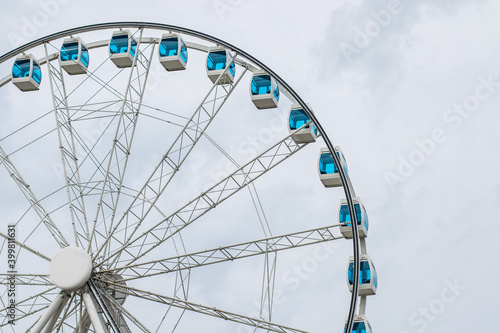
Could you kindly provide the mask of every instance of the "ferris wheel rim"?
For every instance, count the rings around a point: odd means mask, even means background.
[[[290,85],[269,67],[262,62],[245,51],[223,40],[208,34],[191,29],[178,26],[160,23],[133,21],[123,21],[121,22],[112,22],[92,24],[64,30],[42,37],[18,47],[0,56],[0,64],[28,50],[52,41],[75,34],[109,29],[124,28],[134,28],[143,29],[164,30],[176,32],[184,34],[217,44],[226,48],[249,60],[273,77],[291,96],[297,104],[301,106],[312,122],[317,128],[331,154],[333,159],[337,165],[340,165],[340,160],[335,151],[334,147],[323,127],[316,116],[308,105]],[[355,194],[354,190],[343,168],[339,168],[338,172],[341,179],[348,206],[352,221],[351,225],[354,263],[353,281],[350,305],[346,324],[345,331],[349,332],[352,330],[359,293],[360,267],[360,247],[357,218],[353,201]]]

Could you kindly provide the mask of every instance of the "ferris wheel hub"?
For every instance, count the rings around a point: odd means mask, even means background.
[[[62,249],[55,255],[50,264],[50,278],[55,285],[63,290],[72,291],[79,289],[88,281],[92,271],[92,263],[90,255],[81,248],[71,246]]]

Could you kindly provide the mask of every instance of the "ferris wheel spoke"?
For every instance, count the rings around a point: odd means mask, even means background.
[[[91,322],[90,319],[88,312],[85,310],[74,332],[75,333],[86,333],[89,331]]]
[[[313,245],[334,240],[343,239],[343,237],[334,235],[334,231],[339,225],[324,227],[298,232],[252,241],[212,249],[178,256],[141,263],[133,264],[106,270],[100,271],[99,274],[105,274],[111,272],[119,273],[123,277],[123,281],[126,281],[179,271],[223,262],[234,261],[238,259],[267,254],[300,247]]]
[[[76,116],[80,113],[85,112],[95,113],[99,112],[101,113],[106,112],[111,114],[106,117],[112,117],[112,121],[117,115],[117,111],[105,111],[111,108],[117,103],[124,101],[124,97],[111,86],[111,82],[119,75],[121,71],[118,71],[116,74],[106,81],[102,80],[95,73],[106,63],[109,57],[98,65],[96,69],[87,71],[87,76],[72,91],[68,93],[65,99],[67,110],[72,112],[68,117],[68,119],[73,121],[73,125],[77,121],[84,119],[86,117]],[[105,170],[98,158],[92,153],[92,151],[104,134],[103,132],[91,148],[88,146],[84,138],[79,135],[74,127],[72,129],[73,138],[72,139],[77,142],[85,155],[77,169],[78,171],[87,159],[90,159],[96,167],[96,171],[89,181],[90,182],[97,173],[101,171],[103,178],[105,174]],[[85,103],[81,105],[75,105],[69,106],[66,99],[78,91],[85,82],[90,79],[91,79],[98,83],[101,87],[89,97]],[[107,90],[119,98],[118,102],[115,100],[105,102],[91,103],[92,100],[104,90]],[[50,61],[55,60],[59,57],[59,51],[49,57]],[[80,185],[85,187],[88,182]],[[97,107],[100,104],[104,106]],[[85,109],[89,107],[91,108],[89,110]]]
[[[106,170],[103,165],[105,161],[101,161],[92,153],[97,144],[101,141],[105,133],[107,132],[113,121],[120,113],[112,109],[116,106],[116,104],[124,103],[125,97],[111,86],[111,82],[118,76],[121,71],[118,71],[116,74],[106,81],[99,79],[95,72],[106,62],[104,61],[95,71],[88,71],[88,75],[81,84],[76,87],[69,95],[73,93],[89,78],[91,78],[101,86],[98,90],[91,95],[82,105],[73,105],[69,107],[72,112],[71,116],[74,122],[88,119],[87,114],[104,113],[106,117],[111,118],[109,123],[99,137],[95,141],[91,147],[89,147],[85,140],[75,132],[75,136],[79,144],[85,155],[80,163],[80,167],[88,159],[90,159],[94,165],[96,169],[94,173],[87,183],[91,182],[98,173],[104,178],[106,174]],[[107,90],[120,99],[118,100],[111,100],[102,102],[90,103],[94,98],[100,94],[103,90]],[[84,112],[86,115],[77,117],[78,114]]]
[[[106,174],[106,170],[104,166],[105,162],[100,160],[94,155],[93,151],[108,130],[113,121],[120,114],[114,108],[116,104],[122,104],[125,99],[124,95],[114,88],[111,83],[121,72],[121,70],[106,81],[102,80],[96,73],[109,59],[109,57],[93,70],[88,70],[86,78],[75,88],[67,95],[70,96],[78,90],[89,79],[95,81],[100,87],[97,91],[92,94],[83,104],[67,106],[71,113],[70,117],[74,123],[85,120],[111,118],[109,123],[100,135],[90,147],[83,136],[78,134],[73,127],[73,132],[75,139],[84,155],[80,162],[79,169],[89,159],[95,167],[95,171],[90,178],[86,182],[81,184],[86,193],[83,195],[88,195],[95,191],[100,193],[103,191],[98,189],[98,184],[103,182],[93,180],[98,174],[104,178]],[[107,91],[119,98],[119,100],[115,100],[90,102],[103,91]],[[104,157],[105,160],[109,154]]]
[[[51,332],[60,314],[61,313],[70,297],[65,291],[60,293],[48,307],[42,315],[37,321],[30,331],[31,333]]]
[[[141,29],[136,55],[133,62],[122,104],[118,121],[118,124],[109,158],[100,198],[98,203],[96,216],[93,227],[92,238],[94,238],[96,234],[95,229],[100,220],[105,221],[110,215],[110,220],[107,229],[107,234],[112,228],[122,188],[128,161],[133,141],[138,118],[140,111],[151,64],[156,44],[150,44],[151,50],[149,57],[146,57],[140,49],[141,45],[140,41],[142,37],[143,29]],[[92,245],[92,240],[89,243],[89,251]]]
[[[260,318],[265,318],[266,314],[267,316],[266,320],[271,321],[272,317],[275,280],[276,274],[277,256],[277,252],[273,250],[274,251],[267,251],[264,253],[265,257],[261,296],[260,307]]]
[[[182,299],[187,300],[188,298],[189,290],[189,286],[191,275],[191,271],[192,270],[189,269],[185,270],[180,270],[176,272],[177,276],[175,285],[174,290],[174,297],[177,298],[181,298],[182,296]],[[180,297],[177,295],[181,295]]]
[[[174,292],[174,297],[181,297],[185,300],[187,300],[188,296],[190,280],[190,276],[191,272],[189,268],[188,270],[181,270],[177,271],[177,277],[175,281]],[[177,235],[180,241],[176,242],[175,238],[171,239],[176,252],[179,254],[179,247],[183,254],[187,252],[181,235],[180,233]],[[157,205],[153,205],[154,209],[156,210],[158,214],[164,218],[167,218],[167,216]],[[131,193],[124,192],[122,194],[131,196]],[[132,189],[124,187],[124,189],[131,191]],[[177,296],[180,294],[182,296]]]
[[[99,333],[107,333],[107,330],[105,329],[106,325],[103,319],[98,312],[98,307],[95,301],[89,292],[85,291],[82,297],[85,304],[86,312],[93,327],[94,332]]]
[[[0,283],[4,285],[11,284],[13,279],[15,285],[20,285],[41,286],[52,286],[54,285],[47,274],[22,274],[16,273],[15,275],[11,274],[6,274],[2,273],[0,276]]]
[[[366,252],[365,239],[368,228],[366,214],[350,183],[346,163],[338,147],[334,147],[308,104],[280,77],[262,62],[231,44],[202,32],[163,24],[143,22],[111,22],[65,30],[30,42],[0,57],[0,62],[13,60],[10,72],[0,83],[0,87],[9,82],[21,91],[40,91],[23,95],[4,118],[6,136],[0,139],[0,162],[15,182],[5,188],[14,190],[15,198],[4,192],[4,207],[18,199],[15,205],[6,208],[4,219],[17,226],[21,242],[15,240],[19,258],[26,258],[29,267],[25,274],[0,274],[0,283],[5,286],[0,296],[0,331],[97,333],[181,331],[188,319],[210,319],[215,327],[223,325],[221,319],[253,332],[305,332],[273,323],[277,316],[273,314],[277,263],[278,256],[294,255],[296,247],[315,254],[335,251],[336,239],[352,238],[354,257],[349,259],[351,303],[344,330],[370,325],[365,318],[366,293],[376,293],[376,271]],[[274,236],[270,226],[275,213],[266,214],[254,182],[306,146],[303,142],[322,137],[327,148],[321,148],[318,171],[324,187],[343,187],[346,199],[341,201],[339,220],[343,218],[347,201],[352,236],[337,225]],[[219,133],[214,141],[206,132],[230,96],[242,97],[235,89],[247,72],[252,72],[249,101],[258,109],[286,108],[283,102],[291,102],[289,131],[308,119],[308,123],[278,142],[272,140],[256,148],[258,152],[242,165],[223,149],[226,145],[218,138],[231,139],[234,133],[256,130],[245,121],[231,123],[233,130]],[[207,306],[193,303],[190,297],[190,283],[200,282],[190,274],[203,271],[215,278],[219,274],[205,265],[222,264],[211,268],[228,268],[228,262],[243,259],[236,266],[255,261],[260,262],[254,299],[261,304],[247,304],[257,311],[253,318]],[[202,226],[210,216],[202,217],[227,199],[230,210],[243,199],[257,211],[257,216],[246,215],[245,225],[259,234],[248,242],[228,241],[216,248],[184,246],[183,237]],[[148,106],[146,85],[163,82],[163,68],[168,72],[186,69],[188,78],[174,78],[177,84],[206,73],[213,85],[187,115],[171,107],[185,101],[177,92],[182,87],[178,84],[169,88],[166,107]],[[75,272],[86,283],[70,293],[61,292],[62,282],[56,286],[42,267],[54,254],[55,241],[62,248],[72,245],[85,249],[91,261],[91,277]],[[192,159],[200,147],[214,151],[208,140],[233,164],[218,160],[214,165],[227,166],[224,171],[203,175],[222,179],[176,204],[177,200],[187,195],[185,176],[177,173],[181,169],[192,167],[191,183],[204,179],[197,169],[206,157],[212,162],[219,157],[219,152]],[[11,282],[20,287],[16,304],[16,326],[8,326],[7,307],[13,300],[8,294]],[[188,51],[201,51],[207,56],[203,74],[188,63]],[[42,96],[51,93],[52,106],[37,105],[35,113],[15,111],[33,102],[51,102]],[[369,265],[371,289],[366,289],[357,281]],[[159,72],[153,71],[153,54],[157,46]],[[0,232],[0,241],[5,249],[12,239]],[[157,103],[166,91],[161,89],[155,91],[152,101]],[[148,150],[152,142],[163,142],[159,152]],[[50,257],[36,250],[42,242],[47,247]],[[187,86],[191,96],[204,84]],[[161,153],[152,166],[146,162],[157,153]],[[155,130],[159,140],[152,141],[148,131]],[[100,37],[111,29],[115,30],[106,41]],[[150,30],[160,30],[161,36],[147,36]],[[47,160],[42,169],[35,167],[41,158]],[[294,172],[290,163],[284,164],[284,172]],[[62,273],[64,282],[70,282],[70,274]],[[364,217],[357,223],[358,207]],[[253,124],[256,115],[245,114]],[[77,255],[67,257],[67,262],[73,262]],[[45,48],[44,58],[39,58],[41,48]],[[132,299],[124,306],[125,294]],[[189,57],[191,64],[201,58]],[[40,171],[48,172],[45,178],[40,177]],[[357,224],[363,229],[358,238]],[[280,186],[295,186],[277,181]],[[246,188],[250,197],[239,191]],[[317,228],[310,225],[300,229]],[[153,315],[159,322],[149,320]]]
[[[107,303],[115,309],[116,313],[120,313],[120,314],[125,316],[126,317],[139,329],[143,332],[151,333],[151,331],[146,327],[136,318],[124,307],[112,297],[105,293],[103,293],[103,294],[106,299]]]
[[[117,288],[126,294],[137,297],[143,300],[155,302],[206,315],[219,318],[225,320],[247,325],[256,328],[263,329],[274,332],[287,333],[307,333],[305,331],[269,322],[259,319],[253,318],[211,307],[162,295],[155,293],[128,286],[124,291],[122,286],[113,282],[109,282],[109,288],[112,289]]]
[[[23,243],[17,240],[14,240],[15,244],[28,251],[43,259],[47,261],[48,261],[52,260],[47,256],[35,250]],[[8,240],[12,240],[13,239],[4,234],[0,232],[0,237],[1,237],[8,241]]]
[[[47,333],[54,332],[59,333],[63,325],[70,326],[68,320],[72,315],[76,315],[78,307],[81,307],[81,301],[77,302],[76,299],[77,293],[72,293],[68,301],[63,309],[61,309],[65,311],[61,311],[62,315],[60,316],[54,317],[54,324],[52,325],[53,329],[52,332],[46,329]],[[45,331],[41,332],[45,333]],[[74,329],[73,327],[70,328]]]
[[[68,105],[68,99],[62,69],[53,65],[48,60],[47,63],[55,117],[58,134],[59,145],[68,201],[75,241],[75,245],[82,247],[89,241],[89,231],[86,211],[78,163],[78,159],[75,146],[74,132],[71,121]],[[45,42],[44,46],[47,59],[48,57],[47,44]]]
[[[0,148],[0,159],[3,163],[4,166],[18,186],[30,204],[33,209],[37,214],[52,236],[61,248],[68,246],[69,244],[62,233],[42,205],[33,192],[30,186],[23,178],[8,156],[5,152],[1,146]]]
[[[91,278],[87,281],[88,291],[84,293],[84,300],[89,315],[95,330],[96,328],[95,310],[98,309],[102,313],[103,317],[111,329],[115,332],[132,333],[120,310],[110,300],[105,293],[109,290],[101,287],[101,283]]]
[[[52,301],[49,296],[58,288],[55,286],[52,287],[20,301],[16,301],[16,311],[22,315],[17,316],[16,320],[20,320],[47,309]],[[0,309],[0,313],[2,314],[0,318],[0,328],[9,324],[9,319],[6,315],[9,306],[5,306],[3,303],[4,308]],[[58,290],[56,293],[59,294]]]
[[[194,113],[186,124],[181,132],[155,169],[123,215],[118,221],[111,232],[109,237],[100,248],[95,256],[97,256],[108,243],[114,239],[120,243],[126,243],[131,239],[164,191],[170,182],[212,121],[218,113],[245,74],[246,70],[240,76],[235,83],[225,84],[217,84],[228,70],[229,64],[226,69],[219,77]],[[135,227],[128,236],[126,232],[129,228],[123,228],[125,235],[119,235],[118,228],[124,222]],[[121,237],[125,241],[119,241]],[[139,201],[140,205],[136,205]]]
[[[271,245],[274,252],[265,252],[264,271],[263,276],[260,307],[260,318],[264,318],[264,311],[267,310],[267,320],[272,321],[273,298],[274,294],[274,286],[276,274],[277,253],[276,252],[277,247],[275,245]],[[273,236],[270,227],[254,182],[248,187],[247,187],[259,220],[261,226],[265,236],[268,237],[268,235]],[[205,136],[235,167],[239,168],[240,166],[230,155],[207,134],[205,132]],[[274,259],[269,259],[271,255]]]
[[[119,100],[123,100],[123,94],[113,87],[110,85],[111,81],[117,77],[121,71],[119,71],[107,81],[102,80],[97,74],[96,76],[96,70],[93,71],[88,71],[88,77],[101,86],[101,87],[97,93],[104,89],[116,96]],[[109,60],[109,58],[105,60],[105,61]]]
[[[109,257],[104,259],[101,264],[111,259],[116,262],[122,253],[126,253],[130,255],[128,264],[133,263],[163,243],[184,228],[239,191],[244,188],[279,164],[305,147],[308,143],[298,144],[292,139],[292,133],[252,160],[225,178],[208,190],[171,215],[166,219],[164,219],[151,228],[143,232],[140,236],[128,241],[112,253]],[[148,243],[153,245],[145,247]]]

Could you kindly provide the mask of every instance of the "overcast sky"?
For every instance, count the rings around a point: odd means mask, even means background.
[[[450,0],[295,1],[232,0],[160,1],[123,1],[117,2],[61,0],[22,1],[1,3],[0,55],[30,40],[62,30],[87,24],[114,21],[149,21],[181,26],[205,32],[234,44],[261,60],[284,78],[305,100],[310,102],[333,143],[341,146],[348,161],[349,173],[357,194],[365,203],[371,223],[367,251],[375,261],[379,275],[379,293],[368,301],[367,314],[375,332],[405,333],[424,332],[460,332],[492,330],[500,296],[498,288],[490,284],[499,273],[494,242],[500,229],[496,213],[500,213],[500,177],[497,171],[497,153],[500,94],[500,22],[500,2],[489,0]],[[339,332],[343,323],[337,322],[331,328],[325,320],[316,330],[324,332]],[[332,283],[340,285],[341,300],[346,300],[345,276],[335,276]],[[346,315],[348,304],[335,304],[342,318]],[[344,273],[348,252],[343,256],[338,261]],[[290,266],[304,258],[284,258]],[[317,145],[309,155],[316,158]],[[245,275],[244,269],[235,274]],[[306,295],[314,300],[316,294]]]

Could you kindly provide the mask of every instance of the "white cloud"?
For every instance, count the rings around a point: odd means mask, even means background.
[[[197,29],[224,39],[255,55],[281,75],[310,103],[334,142],[342,146],[357,193],[366,204],[371,224],[368,248],[379,272],[380,294],[369,299],[367,313],[376,331],[414,333],[419,329],[409,321],[412,314],[439,297],[446,281],[461,280],[468,289],[434,321],[430,322],[425,332],[460,331],[489,328],[499,292],[492,290],[485,301],[476,277],[484,273],[490,282],[499,271],[490,259],[498,228],[496,223],[500,193],[500,178],[497,171],[498,109],[500,94],[493,94],[455,129],[442,119],[445,112],[474,93],[479,78],[498,73],[499,5],[491,1],[401,1],[399,7],[391,7],[390,1],[280,1],[272,2],[223,0],[226,10],[220,17],[213,0],[174,4],[160,0],[140,3],[129,1],[112,3],[61,1],[56,13],[45,23],[39,22],[30,38],[37,38],[66,28],[98,22],[130,20],[156,21]],[[278,231],[300,224],[290,212],[283,214],[270,208],[285,209],[292,192],[302,220],[311,211],[311,220],[319,224],[330,224],[335,216],[340,192],[325,191],[316,179],[315,165],[320,142],[303,154],[301,159],[288,160],[280,170],[293,171],[302,176],[282,194],[280,185],[288,182],[284,174],[277,174],[263,179],[259,189]],[[304,296],[315,300],[316,287],[306,283],[312,281],[327,284],[324,276],[331,277],[333,286],[327,292],[333,298],[318,297],[325,312],[318,320],[332,318],[340,325],[346,313],[348,295],[344,276],[349,244],[344,242],[337,256],[318,272],[325,274],[303,282],[304,290],[289,294],[289,302],[276,312],[280,319],[293,312],[300,326]],[[257,259],[240,270],[235,267],[192,278],[193,297],[231,306],[232,295],[218,298],[216,293],[203,294],[208,289],[229,287],[236,293],[254,267],[262,267]],[[220,206],[208,221],[186,236],[189,250],[198,250],[215,245],[205,235],[210,232],[219,232],[225,218],[242,221],[246,216],[237,204],[247,205],[255,218],[247,193],[241,193],[234,200],[235,206]],[[400,156],[407,158],[419,147],[414,143],[430,137],[434,128],[443,128],[448,138],[436,148],[412,174],[390,191],[383,173],[397,170]],[[42,4],[31,2],[16,3],[0,13],[4,33],[0,38],[0,54],[12,49],[9,33],[21,34],[50,0]],[[4,87],[0,93],[7,117],[0,127],[5,132],[7,120],[21,122],[21,113],[10,115],[10,105],[21,107],[31,99],[21,99],[13,87]],[[240,100],[217,119],[227,121],[234,112],[240,112],[242,122],[253,110],[246,98],[246,80]],[[278,276],[307,258],[307,252],[283,256]],[[195,173],[201,169],[185,169],[180,180],[205,182],[210,176]],[[231,152],[237,151],[239,131],[231,131],[231,140],[223,147]],[[349,61],[340,48],[342,43],[351,44],[359,51]],[[160,84],[167,90],[169,84],[187,82],[169,73]],[[228,241],[241,227],[232,224],[218,239]],[[224,124],[214,123],[212,137],[224,139]],[[186,200],[180,196],[171,202],[164,200],[166,210],[172,210]],[[266,113],[250,120],[253,126],[267,126]],[[208,84],[203,73],[192,77],[203,90]],[[131,168],[140,176],[141,159],[131,160]],[[359,43],[367,30],[372,29],[368,46]],[[238,304],[238,309],[252,313],[254,304]],[[203,57],[192,57],[190,65],[202,67]],[[327,319],[316,331],[332,331]],[[2,76],[9,72],[11,63],[0,65]],[[225,165],[222,157],[213,158],[214,166]],[[34,167],[23,161],[21,166],[35,174]],[[203,156],[210,158],[217,151],[206,149]],[[176,103],[175,108],[198,103],[189,99],[186,104]],[[255,229],[245,226],[257,236],[258,224],[254,219]],[[160,148],[144,160],[153,161]],[[255,135],[256,128],[247,128],[247,135]],[[381,11],[392,13],[385,22]],[[179,88],[178,96],[190,96]],[[48,179],[34,179],[34,184],[42,183]],[[157,135],[158,140],[167,138],[167,134]],[[245,234],[234,237],[243,242]],[[243,296],[248,300],[253,296],[245,292]],[[290,287],[283,280],[280,287]]]

